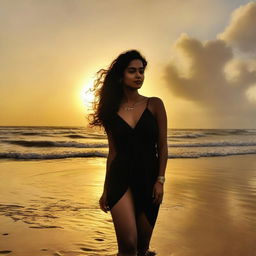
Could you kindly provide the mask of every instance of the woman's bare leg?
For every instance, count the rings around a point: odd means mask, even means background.
[[[118,256],[137,256],[137,232],[135,214],[134,202],[133,200],[132,193],[129,186],[127,190],[124,194],[120,199],[113,207],[111,210],[111,213],[115,229],[118,245]]]
[[[153,230],[153,228],[149,222],[148,221],[144,212],[142,212],[138,214],[136,219],[137,225],[138,238],[137,245],[138,256],[144,256],[147,251],[149,248],[149,246]]]

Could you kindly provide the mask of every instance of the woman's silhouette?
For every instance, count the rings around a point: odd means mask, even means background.
[[[139,94],[138,91],[141,87],[144,80],[144,73],[147,63],[144,57],[136,50],[130,50],[119,55],[111,64],[107,70],[102,69],[96,73],[100,76],[95,81],[94,85],[95,95],[94,108],[95,112],[89,115],[94,119],[88,124],[103,126],[108,137],[109,149],[106,167],[106,174],[103,193],[99,201],[100,207],[104,212],[110,211],[113,221],[117,239],[118,247],[118,255],[123,256],[134,256],[155,255],[154,252],[149,251],[149,245],[153,230],[157,217],[159,208],[163,198],[163,188],[166,165],[168,155],[167,142],[167,118],[165,108],[161,99],[157,97],[146,97]]]

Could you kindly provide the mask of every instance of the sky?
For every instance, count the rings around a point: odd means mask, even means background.
[[[132,49],[138,49],[148,62],[144,83],[138,93],[146,96],[162,98],[167,112],[168,128],[177,129],[222,129],[251,129],[256,128],[256,6],[256,1],[220,0],[191,0],[187,1],[173,0],[54,0],[0,0],[0,126],[87,126],[87,114],[91,112],[88,101],[93,96],[85,93],[92,85],[96,72],[102,68],[106,68],[120,53]]]

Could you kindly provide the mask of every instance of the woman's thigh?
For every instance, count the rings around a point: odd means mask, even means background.
[[[138,235],[137,242],[138,250],[139,252],[144,252],[144,254],[142,253],[140,254],[142,255],[146,254],[145,253],[149,247],[150,242],[153,230],[153,228],[149,222],[144,212],[142,212],[138,214],[136,219],[137,223],[137,231]]]
[[[124,194],[116,204],[112,207],[111,212],[112,217],[118,242],[119,246],[124,247],[132,247],[136,248],[137,246],[137,231],[135,214],[135,210],[133,198],[132,193],[130,188],[129,186],[127,190]]]

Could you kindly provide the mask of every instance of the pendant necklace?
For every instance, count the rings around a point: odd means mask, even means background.
[[[124,110],[129,111],[134,109],[135,107],[135,105],[137,105],[143,102],[144,102],[144,100],[142,101],[133,103],[132,106],[128,106],[124,107],[123,106]]]

